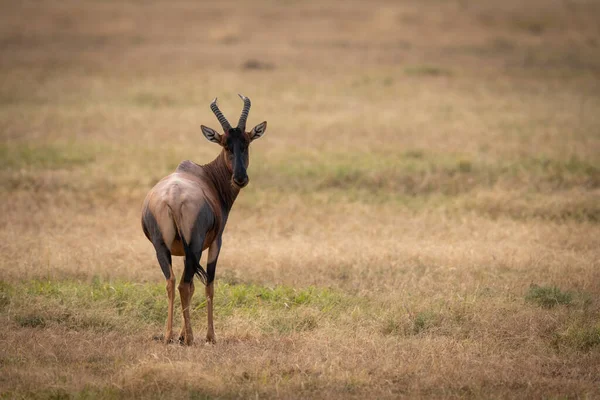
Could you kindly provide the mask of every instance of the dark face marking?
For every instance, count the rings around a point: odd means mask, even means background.
[[[232,172],[232,184],[240,189],[248,185],[249,179],[246,171],[249,164],[248,146],[250,142],[248,136],[241,130],[237,128],[232,128],[225,136],[223,146],[226,152],[227,157],[227,161]]]

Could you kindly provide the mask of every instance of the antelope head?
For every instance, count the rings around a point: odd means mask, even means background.
[[[231,184],[238,189],[245,187],[249,183],[249,178],[247,174],[247,168],[249,164],[249,155],[248,148],[250,143],[260,137],[265,133],[267,125],[267,121],[264,121],[253,128],[250,132],[246,132],[246,122],[251,105],[250,99],[240,94],[237,95],[243,100],[244,106],[237,127],[233,128],[231,126],[217,106],[217,98],[214,99],[210,106],[221,125],[224,133],[220,134],[211,128],[202,125],[201,129],[204,135],[209,141],[219,144],[223,149],[226,165],[229,171],[232,175]]]

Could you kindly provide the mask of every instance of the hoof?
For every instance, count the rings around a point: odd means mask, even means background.
[[[214,336],[210,337],[211,336],[207,336],[206,339],[205,343],[211,345],[216,345],[216,340]]]
[[[183,336],[180,336],[178,339],[178,341],[180,345],[184,345],[191,346],[193,343],[193,336],[187,338],[189,339],[185,340],[187,339]]]
[[[172,337],[170,337],[167,339],[165,339],[165,335],[164,334],[161,334],[153,336],[153,340],[155,341],[162,342],[165,344],[169,344],[174,343],[174,341]]]

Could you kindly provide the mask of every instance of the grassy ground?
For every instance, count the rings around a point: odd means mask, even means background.
[[[6,2],[0,15],[0,345],[0,395],[9,398],[234,398],[238,397],[295,398],[544,398],[600,396],[600,32],[600,4],[592,1],[458,1],[313,3],[264,1],[199,5],[195,2]],[[249,187],[243,190],[231,214],[218,267],[215,313],[216,346],[166,346],[151,339],[164,330],[167,300],[162,274],[139,223],[141,203],[149,188],[184,159],[207,163],[219,150],[200,135],[199,124],[219,127],[208,106],[215,95],[228,118],[235,120],[241,108],[238,91],[253,99],[249,125],[268,120],[268,134],[252,146]],[[204,336],[206,317],[202,290],[196,290],[192,316],[197,340]],[[183,262],[175,260],[178,275]]]

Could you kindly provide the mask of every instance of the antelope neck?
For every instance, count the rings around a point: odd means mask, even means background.
[[[228,211],[230,210],[240,190],[232,185],[231,181],[232,177],[232,172],[227,167],[225,159],[225,150],[222,150],[220,154],[211,162],[202,166],[217,190],[223,207]]]

